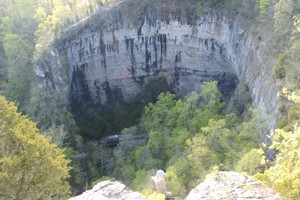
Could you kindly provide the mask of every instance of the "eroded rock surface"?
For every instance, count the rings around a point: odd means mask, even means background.
[[[283,200],[279,193],[259,183],[249,176],[245,176],[237,172],[218,172],[217,174],[210,177],[200,184],[190,192],[186,199],[187,200],[250,200]],[[78,196],[72,198],[69,200],[108,200],[106,199],[115,200],[146,200],[146,197],[139,193],[131,191],[124,185],[118,182],[104,181],[94,186],[92,190],[89,190]]]
[[[133,108],[140,103],[145,105],[149,99],[154,98],[162,91],[170,90],[184,96],[192,91],[199,91],[203,81],[218,80],[223,100],[228,100],[233,96],[231,103],[232,107],[238,107],[239,101],[245,96],[245,92],[250,95],[254,107],[264,107],[266,113],[275,114],[278,100],[277,94],[278,90],[272,72],[273,59],[268,56],[267,36],[254,30],[256,25],[246,24],[239,14],[228,14],[213,10],[207,10],[197,19],[191,20],[190,11],[192,0],[183,1],[177,0],[168,1],[162,0],[141,1],[137,0],[123,0],[111,6],[104,7],[97,13],[91,16],[67,29],[55,43],[56,50],[50,51],[54,61],[61,57],[66,66],[60,67],[60,62],[52,62],[51,67],[37,64],[37,74],[42,83],[47,83],[52,86],[60,93],[66,93],[69,108],[79,123],[81,118],[98,121],[105,111],[109,113],[117,108],[122,110],[133,102]],[[269,123],[273,129],[275,120]],[[98,126],[95,131],[100,130],[102,126]],[[241,108],[246,102],[240,102]]]
[[[248,176],[244,176],[239,173],[235,172],[219,172],[219,173],[209,178],[200,184],[194,189],[190,192],[186,200],[225,200],[223,199],[230,200],[249,200],[247,199],[256,200],[283,200],[280,194],[265,186],[259,183],[252,178]]]
[[[102,181],[93,187],[93,189],[89,190],[78,196],[71,198],[70,200],[121,200],[147,200],[144,196],[137,192],[134,192],[130,190],[124,185],[118,182],[104,181]]]

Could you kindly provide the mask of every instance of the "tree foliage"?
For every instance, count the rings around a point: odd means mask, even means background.
[[[292,30],[289,28],[293,26],[293,16],[295,7],[295,3],[294,0],[280,0],[275,6],[274,17],[273,15],[274,21],[274,30],[276,35],[280,37],[286,37],[289,32]]]
[[[9,99],[14,101],[19,102],[23,111],[26,103],[28,103],[30,96],[30,91],[32,80],[34,76],[33,69],[30,65],[32,65],[31,58],[33,50],[33,47],[28,40],[24,40],[20,35],[8,33],[5,36],[3,40],[3,45],[7,58],[9,66],[7,70],[7,75],[8,81],[6,85],[6,95]]]
[[[276,129],[274,133],[272,133],[273,142],[271,148],[272,148],[279,152],[276,156],[276,161],[275,165],[271,167],[263,173],[255,175],[256,178],[266,184],[278,191],[287,199],[300,199],[300,183],[299,179],[300,175],[300,128],[296,123],[291,131],[286,131],[282,129]],[[282,94],[289,99],[293,101],[299,105],[299,96],[284,89]]]
[[[256,148],[252,149],[241,157],[236,166],[235,170],[239,172],[245,172],[249,174],[250,175],[254,175],[259,172],[263,172],[264,168],[263,168],[266,162],[266,158],[262,149],[254,149]]]
[[[260,19],[262,22],[266,22],[268,19],[268,12],[272,4],[272,0],[259,0],[258,6],[259,10],[259,15]]]
[[[259,111],[252,110],[251,114],[246,122],[242,123],[235,114],[223,114],[224,102],[220,101],[221,95],[216,81],[209,82],[204,82],[199,93],[194,92],[183,99],[176,99],[176,96],[170,93],[164,93],[160,94],[156,103],[151,103],[146,106],[144,114],[142,118],[142,126],[138,132],[146,132],[145,137],[148,138],[145,145],[133,147],[121,142],[114,152],[117,157],[117,161],[115,165],[114,175],[139,191],[145,180],[144,176],[154,170],[162,169],[166,169],[167,177],[167,185],[170,191],[177,196],[184,196],[187,192],[206,176],[215,165],[220,166],[221,170],[233,170],[237,164],[243,166],[250,165],[249,170],[244,168],[240,169],[254,173],[261,172],[261,169],[247,158],[252,155],[248,153],[252,148],[257,148],[261,130],[267,129],[264,117],[260,116]],[[259,127],[253,129],[259,123]],[[238,164],[240,159],[244,159],[239,162],[243,164]]]
[[[300,166],[299,158],[300,152],[300,128],[296,124],[293,131],[287,132],[281,129],[277,129],[274,134],[274,140],[272,146],[275,149],[279,152],[276,157],[276,164],[267,170],[262,174],[257,174],[256,177],[264,183],[268,185],[281,193],[287,199],[300,199],[300,181],[299,183],[300,170],[299,172]]]
[[[57,146],[50,143],[49,140],[40,135],[34,123],[32,122],[26,117],[17,112],[16,106],[12,103],[7,102],[4,97],[0,97],[0,139],[0,191],[1,189],[0,198],[3,199],[65,199],[69,194],[69,186],[67,180],[69,176],[68,172],[70,168],[62,150],[57,148]]]

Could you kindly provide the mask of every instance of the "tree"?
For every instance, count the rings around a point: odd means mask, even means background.
[[[217,120],[210,119],[212,120],[209,120],[208,126],[201,129],[202,131],[205,135],[207,142],[208,147],[214,151],[222,153],[227,152],[231,149],[231,145],[230,145],[234,135],[233,131],[226,128],[226,120],[224,119]]]
[[[52,12],[52,22],[54,30],[56,34],[61,32],[62,28],[67,25],[70,24],[71,21],[73,21],[73,13],[72,13],[70,8],[69,5],[60,0],[53,0],[53,4],[54,6]]]
[[[35,124],[26,117],[17,112],[16,106],[12,103],[7,102],[4,97],[0,96],[0,180],[0,199],[66,199],[69,194],[69,186],[67,180],[69,176],[68,172],[70,168],[68,165],[69,161],[65,159],[65,156],[62,150],[55,145],[50,143],[49,140],[40,135]]]
[[[27,17],[27,16],[32,17],[33,14],[35,9],[35,0],[16,0],[15,9],[20,17],[22,18]]]
[[[29,100],[30,89],[32,80],[34,76],[33,66],[31,58],[32,56],[33,48],[32,44],[28,41],[19,36],[20,35],[14,34],[9,33],[5,35],[3,44],[6,56],[7,56],[9,66],[7,71],[8,81],[6,93],[7,97],[11,100],[19,102],[21,108],[23,107],[25,102]]]
[[[151,103],[146,106],[145,108],[145,112],[143,116],[143,122],[147,131],[163,130],[165,126],[165,124],[168,118],[167,118],[169,114],[171,108],[173,108],[176,102],[175,97],[175,95],[168,92],[166,93],[162,93],[158,96],[158,100],[155,104]]]
[[[167,168],[167,187],[169,191],[171,191],[174,196],[179,196],[183,199],[188,190],[192,188],[189,186],[193,185],[195,180],[197,180],[198,176],[197,177],[198,173],[192,168],[192,165],[196,163],[191,163],[189,160],[183,157],[178,157],[175,163],[171,166]]]
[[[287,132],[280,129],[275,130],[274,139],[273,143],[271,147],[279,151],[278,155],[276,157],[276,164],[267,170],[262,174],[255,175],[255,177],[271,187],[278,191],[287,199],[300,199],[300,183],[299,179],[300,173],[299,168],[300,170],[300,127],[297,125],[294,126],[294,131]]]
[[[294,1],[292,0],[280,0],[275,6],[274,17],[273,15],[274,23],[274,30],[275,34],[278,38],[281,43],[286,43],[287,40],[286,39],[288,34],[290,34],[293,27],[293,16],[295,5]]]
[[[259,12],[260,16],[259,14],[260,19],[262,22],[266,22],[268,18],[268,15],[267,17],[269,9],[272,4],[272,0],[260,0],[258,4]]]
[[[300,14],[299,14],[295,16],[294,17],[294,25],[297,29],[299,33],[300,31]]]
[[[252,143],[256,145],[260,143],[262,139],[263,140],[266,140],[266,136],[269,130],[268,127],[269,127],[270,115],[266,114],[261,108],[257,109],[250,108],[249,111],[250,115],[249,119],[242,123],[242,129],[239,136],[241,141],[245,142],[244,143],[244,144],[249,143],[247,142]]]
[[[14,25],[13,26],[13,22],[11,18],[7,16],[6,16],[1,19],[0,28],[0,34],[1,38],[0,39],[2,43],[3,41],[3,40],[6,35],[7,34],[12,33]]]
[[[200,134],[196,134],[195,136],[191,138],[186,141],[186,145],[187,147],[185,152],[187,160],[188,160],[190,167],[189,169],[185,169],[191,174],[193,174],[193,176],[191,176],[189,181],[191,182],[190,184],[198,180],[199,179],[203,180],[206,175],[212,166],[220,164],[220,160],[216,152],[210,149],[209,149],[206,138]]]
[[[244,154],[238,162],[236,166],[235,170],[239,172],[245,172],[249,174],[250,175],[254,175],[257,173],[262,172],[263,168],[263,165],[265,165],[265,158],[264,153],[262,149],[257,149],[253,148],[255,149],[251,149],[248,153]]]
[[[40,60],[43,55],[43,60],[45,60],[50,56],[46,53],[44,53],[47,49],[50,43],[54,38],[54,28],[52,20],[52,15],[47,16],[49,15],[46,14],[46,9],[40,7],[36,9],[36,13],[33,17],[38,24],[38,27],[35,33],[36,38],[36,42],[34,55],[36,60],[39,58]]]
[[[214,113],[219,113],[222,109],[224,107],[224,103],[221,103],[221,95],[222,95],[218,88],[218,82],[216,81],[207,81],[209,82],[204,82],[201,86],[201,90],[200,97],[199,97],[201,102],[200,104],[203,108],[207,108],[209,110]]]
[[[285,97],[290,100],[294,102],[295,103],[300,104],[300,96],[299,96],[294,92],[290,92],[287,88],[283,88],[282,95],[284,97]]]
[[[276,161],[275,165],[271,167],[263,173],[256,174],[254,177],[261,181],[265,184],[268,185],[281,193],[285,198],[289,200],[296,199],[300,199],[300,179],[299,181],[300,173],[300,127],[295,123],[293,130],[289,131],[285,131],[281,129],[277,129],[271,134],[271,138],[273,138],[272,148],[279,152],[276,156]],[[299,105],[300,101],[300,97],[293,92],[289,92],[286,88],[283,91],[283,96],[291,100],[295,103]]]

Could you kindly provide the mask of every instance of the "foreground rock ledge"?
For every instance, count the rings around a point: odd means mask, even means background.
[[[220,172],[215,175],[207,179],[190,192],[186,200],[225,200],[223,199],[230,200],[244,200],[248,199],[255,200],[283,200],[279,193],[276,192],[271,189],[264,186],[256,181],[252,178],[248,176],[244,176],[239,173],[235,172]]]
[[[78,196],[74,197],[68,200],[119,200],[146,200],[146,198],[141,194],[137,192],[134,192],[130,190],[124,185],[118,182],[104,181],[102,181],[93,187],[93,189],[89,190]]]
[[[242,174],[235,172],[218,172],[217,174],[212,176],[208,178],[189,193],[186,200],[250,200],[283,200],[280,194],[265,186],[259,183],[252,178],[248,176],[243,176]],[[76,197],[71,198],[70,200],[113,200],[146,200],[146,197],[139,193],[130,190],[124,185],[118,182],[104,181],[94,186],[93,189],[87,191],[80,195]]]

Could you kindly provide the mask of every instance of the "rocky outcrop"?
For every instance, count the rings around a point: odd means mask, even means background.
[[[249,176],[244,176],[239,173],[235,172],[218,172],[217,174],[212,176],[208,178],[189,193],[186,200],[230,200],[246,200],[250,199],[255,200],[284,200],[278,193],[267,187],[262,185]],[[129,190],[126,186],[118,182],[104,181],[94,186],[92,190],[89,190],[78,196],[72,198],[69,200],[108,200],[106,199],[115,200],[144,200],[147,198],[137,192],[133,192]]]
[[[276,192],[262,185],[249,176],[244,176],[239,173],[235,172],[218,172],[217,174],[209,178],[200,184],[194,189],[190,192],[186,199],[187,200],[225,200],[223,199],[230,200],[245,200],[249,199],[254,200],[283,200],[283,198]]]
[[[36,74],[38,82],[39,82],[40,89],[48,87],[52,88],[55,91],[62,97],[63,101],[63,102],[67,103],[69,86],[68,85],[68,81],[67,68],[62,65],[62,63],[60,55],[56,48],[51,45],[50,47],[49,45],[49,52],[46,52],[43,58],[37,61],[36,62],[35,74]]]
[[[137,192],[134,192],[130,190],[124,185],[118,182],[104,181],[103,181],[94,186],[93,189],[89,190],[78,196],[71,198],[70,200],[121,200],[147,200],[144,196]]]
[[[198,91],[203,81],[218,80],[223,100],[228,100],[233,96],[245,95],[245,90],[249,91],[254,107],[263,107],[267,113],[275,113],[278,98],[276,85],[272,75],[272,62],[267,56],[267,49],[263,35],[254,34],[254,27],[245,24],[238,14],[228,14],[219,12],[215,10],[205,10],[200,18],[192,20],[190,6],[193,2],[192,0],[182,1],[153,0],[149,1],[131,0],[123,0],[114,5],[103,7],[100,11],[81,22],[67,29],[55,44],[61,56],[65,58],[68,90],[68,100],[70,108],[75,117],[83,116],[87,112],[95,111],[93,115],[99,111],[115,109],[134,101],[143,102],[148,101],[141,97],[141,93],[150,88],[158,91],[171,90],[180,95],[184,95],[193,91]],[[58,71],[53,69],[51,76],[44,74],[40,70],[38,74],[42,77],[47,78],[60,77],[52,74]],[[241,98],[235,98],[235,105]],[[151,97],[157,95],[147,94]]]

